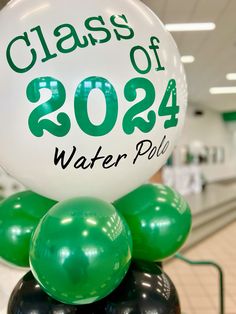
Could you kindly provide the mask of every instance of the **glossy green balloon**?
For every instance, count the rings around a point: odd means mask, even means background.
[[[7,198],[0,203],[0,257],[9,262],[18,266],[25,267],[29,267],[29,253],[30,239],[33,232],[36,228],[40,220],[56,202],[48,199],[30,191],[25,191],[12,195],[11,197]]]
[[[30,262],[32,269],[34,275],[45,291],[56,300],[69,304],[86,304],[91,303],[100,299],[111,293],[119,284],[128,270],[131,259],[132,240],[129,228],[111,204],[94,198],[83,197],[73,199],[59,203],[50,210],[41,221],[34,234],[31,245],[30,256]]]
[[[115,202],[114,205],[125,218],[131,230],[133,241],[133,258],[151,261],[160,261],[174,254],[184,244],[191,229],[191,214],[189,206],[182,196],[170,188],[162,185],[145,184]]]

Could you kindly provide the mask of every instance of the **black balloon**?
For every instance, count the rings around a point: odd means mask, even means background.
[[[59,302],[53,299],[44,292],[40,287],[38,283],[34,278],[31,272],[28,272],[18,283],[12,293],[9,301],[7,314],[97,314],[181,314],[180,306],[177,292],[171,280],[157,264],[147,262],[135,261],[132,264],[125,278],[119,287],[111,294],[103,300],[88,305],[80,306],[67,305]]]
[[[164,273],[162,269],[155,264],[145,262],[137,261],[132,264],[128,273],[119,287],[110,295],[106,298],[105,311],[106,314],[148,314],[146,313],[155,314],[179,314],[181,313],[179,300],[177,292],[170,278]]]
[[[12,293],[8,305],[8,314],[72,314],[98,314],[103,313],[95,303],[90,305],[79,306],[67,305],[59,302],[53,299],[49,296],[42,290],[37,282],[34,278],[31,272],[28,272],[18,283]]]

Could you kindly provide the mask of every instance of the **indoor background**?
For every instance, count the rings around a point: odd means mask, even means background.
[[[183,250],[182,254],[194,261],[199,260],[212,260],[217,263],[223,268],[225,276],[225,290],[226,314],[236,314],[236,252],[234,240],[236,236],[236,60],[236,21],[235,17],[236,7],[236,0],[144,0],[143,2],[153,10],[171,32],[176,42],[185,66],[188,84],[189,98],[187,116],[184,129],[173,153],[167,164],[153,180],[163,182],[175,188],[188,199],[193,213],[193,228],[191,237]],[[208,266],[192,266],[175,258],[165,263],[164,268],[170,275],[177,287],[185,314],[218,314],[220,304],[218,274],[216,270]],[[1,307],[1,298],[7,299],[17,280],[22,276],[22,272],[13,269],[10,276],[4,273],[0,273],[0,281],[9,282],[9,288],[5,291],[0,291],[0,313],[5,314],[5,309]],[[0,192],[4,197],[10,194],[15,190],[23,189],[15,181],[2,175],[0,179]],[[189,31],[172,29],[174,23],[210,23],[208,30]],[[1,7],[8,1],[0,0]]]

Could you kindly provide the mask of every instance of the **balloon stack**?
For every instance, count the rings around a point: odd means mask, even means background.
[[[8,307],[8,314],[45,313],[112,313],[144,313],[151,312],[175,314],[180,313],[180,306],[176,289],[167,275],[154,262],[162,261],[176,253],[186,240],[191,228],[191,214],[187,203],[178,193],[163,185],[145,184],[116,201],[112,204],[95,198],[79,197],[57,203],[29,191],[16,194],[0,203],[0,231],[1,237],[0,256],[6,260],[19,266],[27,266],[30,261],[31,271],[23,277],[14,290],[11,296]]]
[[[30,267],[30,271],[22,278],[13,291],[8,304],[8,314],[84,313],[97,314],[140,314],[145,313],[180,314],[180,305],[176,290],[170,279],[157,264],[170,257],[182,247],[191,229],[191,214],[188,204],[178,193],[163,185],[144,184],[168,159],[183,126],[187,103],[187,85],[178,50],[172,38],[158,18],[139,0],[87,0],[83,2],[76,0],[61,1],[49,0],[44,4],[41,0],[11,0],[0,13],[0,29],[5,29],[0,35],[0,67],[4,80],[0,85],[0,94],[2,101],[0,107],[0,141],[1,149],[0,164],[6,171],[32,190],[19,193],[1,201],[0,206],[0,258],[19,267]]]

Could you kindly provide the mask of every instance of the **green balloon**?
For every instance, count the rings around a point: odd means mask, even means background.
[[[182,196],[170,188],[162,185],[145,184],[130,193],[122,198],[114,202],[114,205],[125,218],[130,228],[133,240],[133,257],[136,259],[140,259],[150,261],[160,261],[174,254],[184,244],[191,229],[191,214],[189,206]]]
[[[33,232],[41,219],[56,202],[48,199],[30,191],[25,191],[12,195],[11,197],[7,198],[0,203],[0,257],[11,263],[21,267],[29,267],[29,255],[30,239]]]
[[[128,269],[131,260],[132,240],[130,231],[127,225],[111,204],[94,198],[82,197],[61,202],[54,206],[41,221],[36,230],[32,239],[30,253],[30,262],[33,274],[47,294],[57,300],[69,304],[87,304],[98,300],[109,294],[117,287],[124,277]]]

